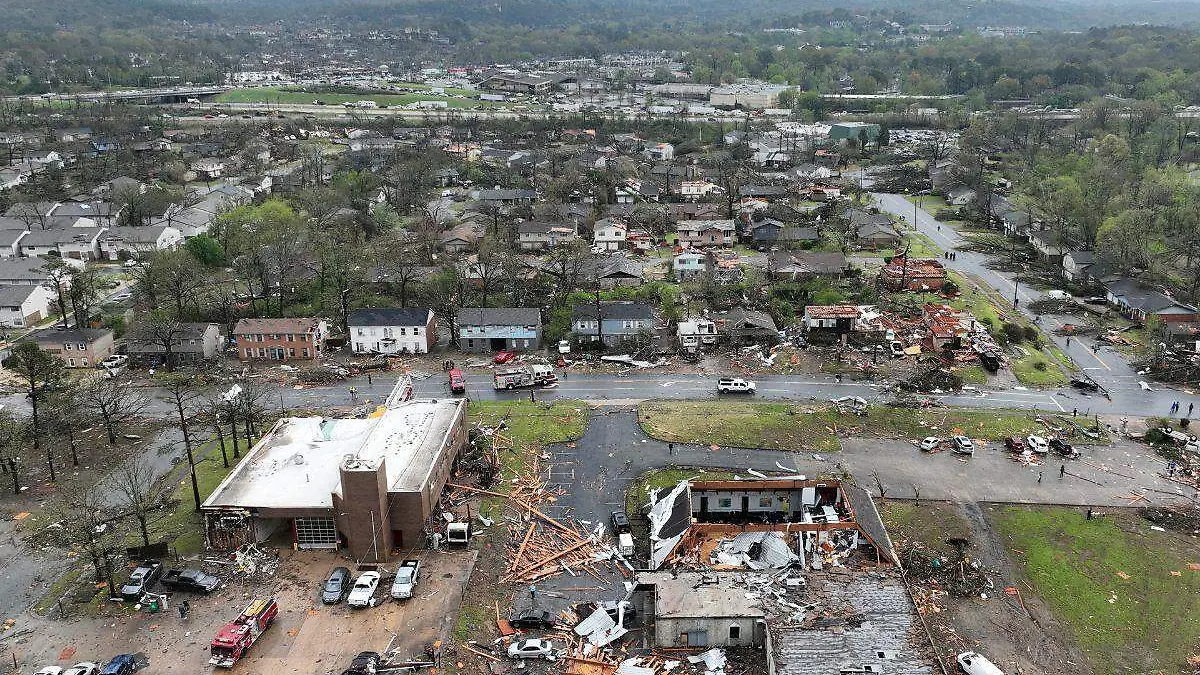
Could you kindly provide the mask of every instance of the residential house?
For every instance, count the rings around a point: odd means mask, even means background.
[[[225,165],[224,161],[216,158],[203,158],[196,161],[192,164],[191,169],[196,173],[199,180],[209,181],[220,179],[225,171]]]
[[[816,184],[809,187],[807,191],[810,200],[818,202],[826,202],[835,201],[841,198],[841,188],[837,186],[828,184]]]
[[[683,202],[668,204],[670,219],[674,221],[687,220],[703,220],[718,219],[722,213],[720,205],[713,203],[701,202],[695,203]]]
[[[241,360],[271,360],[275,361],[298,360],[315,361],[323,355],[324,344],[328,331],[326,321],[317,318],[301,317],[297,318],[242,318],[236,324],[234,330],[238,355]]]
[[[678,322],[676,336],[680,349],[691,354],[699,350],[716,344],[718,337],[716,323],[708,319],[691,319]]]
[[[30,327],[52,315],[52,305],[56,300],[55,293],[46,286],[36,285],[0,285],[0,326],[8,328],[19,328]]]
[[[113,203],[105,201],[87,201],[83,202],[69,201],[55,206],[49,215],[55,218],[60,218],[67,220],[77,221],[81,219],[88,221],[95,226],[110,227],[119,216],[120,211]]]
[[[928,339],[933,350],[938,351],[948,348],[959,349],[965,347],[964,339],[980,330],[980,325],[969,310],[960,310],[941,303],[926,303],[922,310],[922,321],[928,332]]]
[[[959,184],[949,188],[946,192],[946,200],[948,204],[958,207],[966,206],[972,202],[975,198],[976,192],[967,186]]]
[[[528,251],[543,251],[578,239],[574,227],[559,223],[552,223],[532,221],[526,221],[517,224],[517,242],[519,250]]]
[[[750,241],[759,250],[765,250],[775,246],[794,248],[801,248],[814,244],[820,240],[820,234],[818,228],[810,227],[790,226],[778,220],[767,218],[760,221],[752,221],[750,227]]]
[[[9,169],[0,169],[0,191],[8,190],[17,188],[26,183],[32,174],[29,171]]]
[[[1064,255],[1062,261],[1062,272],[1063,276],[1067,281],[1076,282],[1085,282],[1088,277],[1087,273],[1089,269],[1095,262],[1095,254],[1091,251],[1067,251]],[[1,240],[0,244],[4,244]]]
[[[707,180],[685,181],[680,184],[680,194],[685,201],[699,201],[724,194],[725,190],[721,187]]]
[[[1144,287],[1135,279],[1118,278],[1106,281],[1104,285],[1107,301],[1125,316],[1135,321],[1144,322],[1153,317],[1162,320],[1170,333],[1180,333],[1190,327],[1199,327],[1200,318],[1196,307],[1177,301],[1163,293]]]
[[[572,334],[579,342],[594,342],[600,339],[607,346],[611,347],[636,338],[643,333],[654,330],[654,311],[650,304],[625,301],[606,301],[599,303],[586,303],[572,307]]]
[[[135,258],[140,255],[163,251],[173,250],[181,246],[184,240],[180,231],[176,228],[163,225],[153,225],[137,227],[115,227],[107,230],[100,242],[101,259],[113,261]]]
[[[680,245],[701,247],[708,246],[731,246],[735,244],[737,239],[737,230],[735,220],[681,220],[675,225]]]
[[[605,289],[609,289],[621,286],[639,286],[645,282],[643,263],[629,258],[623,255],[594,256],[587,264],[583,277],[589,284],[593,284]]]
[[[880,270],[880,279],[885,289],[893,291],[903,290],[918,291],[940,291],[946,280],[946,271],[941,262],[935,259],[911,259],[906,256],[896,256]]]
[[[19,244],[22,255],[29,257],[37,257],[56,256],[78,260],[91,261],[99,259],[100,255],[99,240],[108,228],[96,227],[72,227],[43,230],[32,230],[20,239]]]
[[[850,272],[851,266],[846,256],[837,252],[788,251],[774,251],[768,254],[767,266],[770,277],[774,279],[799,280],[814,278],[837,278],[846,276]]]
[[[484,237],[485,227],[480,223],[468,222],[458,224],[440,235],[439,244],[445,252],[455,254],[474,249]]]
[[[54,138],[57,142],[64,143],[71,143],[90,139],[92,136],[92,130],[88,127],[73,127],[71,128],[57,129],[53,131]]]
[[[738,188],[738,193],[740,197],[760,198],[768,200],[768,201],[788,197],[791,193],[790,187],[784,185],[744,185]]]
[[[643,228],[630,228],[627,234],[627,245],[630,250],[641,253],[647,252],[656,246],[654,238],[650,232]]]
[[[1058,233],[1048,230],[1035,231],[1029,235],[1029,241],[1041,259],[1052,264],[1060,264],[1068,250]]]
[[[630,178],[625,180],[623,184],[616,186],[615,191],[616,202],[621,204],[647,202],[658,202],[662,192],[660,187],[652,182]]]
[[[50,275],[45,268],[47,261],[40,258],[13,258],[11,259],[0,259],[0,284],[7,285],[53,285]]]
[[[767,614],[763,603],[737,585],[741,575],[708,571],[687,571],[683,572],[642,572],[637,575],[634,589],[636,606],[652,613],[653,621],[648,623],[656,646],[663,649],[698,649],[734,647],[760,647],[767,642]],[[749,504],[752,499],[738,496],[739,507]],[[714,506],[717,502],[733,501],[733,497],[711,499]],[[834,672],[850,673],[844,669],[835,669]],[[709,500],[705,497],[704,505],[709,506]],[[781,544],[785,552],[789,545]]]
[[[539,308],[463,308],[458,312],[457,325],[459,336],[458,347],[465,352],[496,352],[502,350],[536,350],[540,348],[542,328]]]
[[[27,156],[27,160],[35,166],[43,168],[62,168],[64,165],[64,156],[55,150],[40,150],[31,153]]]
[[[196,365],[219,357],[225,342],[220,325],[215,323],[182,323],[178,332],[171,336],[171,360],[174,365]],[[131,362],[143,367],[156,368],[166,364],[166,351],[165,338],[157,339],[140,331],[136,324],[126,333],[126,350]]]
[[[626,223],[610,218],[603,218],[593,223],[593,243],[596,250],[603,251],[616,251],[625,248],[628,236],[628,227]]]
[[[780,338],[778,329],[774,321],[768,313],[744,308],[739,306],[725,312],[718,313],[713,315],[714,320],[717,325],[718,333],[722,338],[734,343],[769,341],[773,343]]]
[[[854,232],[855,241],[858,246],[874,250],[878,250],[899,247],[904,237],[892,224],[866,223],[855,227]]]
[[[430,308],[367,308],[352,311],[348,318],[349,338],[353,353],[365,354],[372,353],[392,354],[427,353],[437,344],[437,330],[434,313]]]
[[[112,330],[104,328],[72,328],[64,330],[50,330],[38,331],[25,338],[35,342],[45,351],[62,359],[69,368],[87,368],[95,366],[114,352],[114,336]]]
[[[21,222],[14,219],[0,217],[0,258],[14,258],[19,256],[20,252],[19,242],[29,231]]]
[[[100,184],[92,192],[96,195],[110,196],[114,198],[126,194],[134,193],[139,194],[143,194],[149,189],[149,185],[126,176],[121,176]]]
[[[654,161],[664,162],[668,162],[673,160],[675,156],[675,149],[672,144],[663,142],[664,143],[654,143],[648,144],[643,152],[648,158]]]
[[[451,168],[443,169],[435,173],[435,179],[437,180],[439,187],[447,188],[457,184],[459,177],[459,173],[457,169]]]
[[[519,189],[497,189],[487,190],[479,190],[471,195],[472,198],[486,203],[497,204],[507,206],[531,203],[537,196],[535,190]]]
[[[696,250],[686,250],[675,255],[672,260],[672,269],[676,279],[682,282],[693,281],[703,278],[709,269],[709,259],[707,253]]]
[[[825,340],[833,339],[844,342],[849,334],[854,330],[855,324],[861,315],[860,309],[854,305],[809,305],[804,308],[802,319],[802,326],[810,335],[810,339]]]

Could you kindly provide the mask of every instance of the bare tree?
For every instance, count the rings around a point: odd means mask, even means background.
[[[117,547],[116,529],[111,525],[121,519],[113,511],[98,483],[85,482],[85,484],[70,485],[63,491],[61,501],[57,510],[54,529],[63,545],[82,549],[93,565],[96,582],[107,582],[110,595],[115,597],[117,592],[112,569],[112,556]]]
[[[11,349],[11,364],[8,368],[20,377],[30,401],[33,443],[35,449],[40,449],[41,424],[39,414],[41,405],[55,388],[60,384],[65,372],[65,367],[61,359],[41,349],[35,342],[25,341],[18,344]],[[51,460],[51,472],[53,481],[53,464]]]
[[[175,343],[188,330],[182,322],[160,310],[151,312],[149,316],[132,327],[129,333],[129,339],[163,349],[163,367],[169,372],[173,372],[176,366],[174,348]]]
[[[155,279],[155,286],[158,291],[168,296],[173,304],[176,318],[183,319],[186,315],[186,305],[195,303],[199,292],[207,283],[207,276],[202,266],[186,248],[158,253],[151,260],[151,273]]]
[[[98,418],[105,428],[109,444],[115,446],[119,427],[138,418],[146,411],[148,400],[139,389],[108,377],[98,376],[82,386],[80,390],[80,402],[83,409]]]
[[[70,273],[70,283],[67,293],[70,301],[73,319],[76,327],[87,327],[94,307],[101,297],[101,287],[97,268],[90,266]]]
[[[148,547],[150,543],[148,520],[151,513],[162,506],[162,500],[155,490],[155,472],[147,462],[140,458],[132,458],[120,465],[113,474],[113,485],[119,496],[118,505],[126,515],[132,515],[138,522],[143,545]]]
[[[60,438],[66,436],[73,466],[77,468],[80,464],[79,457],[78,434],[82,430],[93,425],[94,419],[82,405],[79,388],[73,383],[64,383],[51,393],[47,405],[49,416],[49,431]]]
[[[191,431],[194,415],[202,403],[199,390],[199,380],[194,372],[179,372],[157,377],[157,384],[166,394],[165,398],[174,408],[182,435],[184,448],[188,463],[193,493],[195,510],[199,512],[201,504]]]
[[[11,479],[13,494],[21,494],[21,480],[24,470],[24,464],[21,456],[30,430],[27,420],[19,418],[7,411],[0,411],[0,470]]]
[[[42,268],[54,284],[56,294],[56,298],[61,319],[65,324],[67,320],[67,306],[66,283],[71,274],[71,270],[61,258],[49,258]]]

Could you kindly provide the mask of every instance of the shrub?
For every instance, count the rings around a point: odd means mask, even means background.
[[[1024,339],[1024,330],[1021,325],[1014,322],[1007,322],[1003,324],[1003,331],[1009,343],[1018,344]]]

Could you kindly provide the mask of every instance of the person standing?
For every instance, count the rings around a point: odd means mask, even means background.
[[[1060,467],[1060,480],[1064,478],[1065,474],[1065,464],[1061,464]]]

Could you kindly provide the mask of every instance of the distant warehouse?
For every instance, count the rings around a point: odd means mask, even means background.
[[[257,444],[203,504],[207,543],[216,548],[235,548],[247,543],[287,539],[298,549],[346,549],[359,561],[385,562],[393,550],[422,546],[425,522],[433,512],[456,459],[467,440],[465,399],[414,400],[411,381],[405,376],[380,408],[366,419],[333,419],[321,417],[282,418]]]

